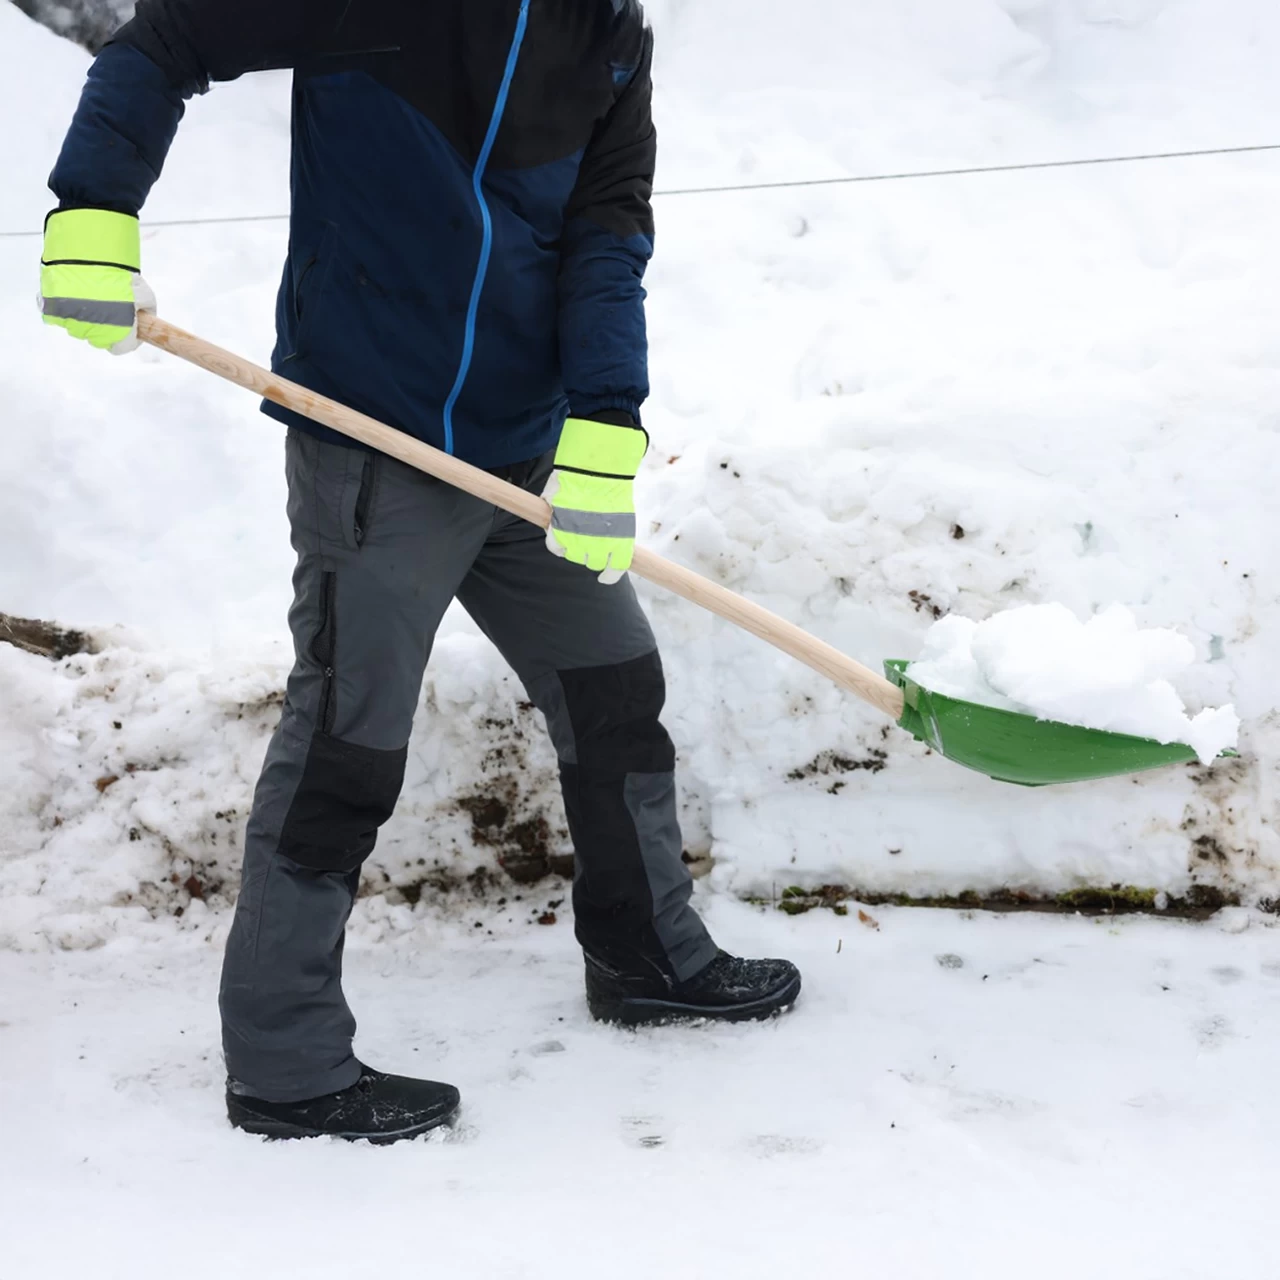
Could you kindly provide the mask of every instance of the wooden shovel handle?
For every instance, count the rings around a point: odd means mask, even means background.
[[[551,509],[543,499],[356,411],[280,377],[144,311],[138,315],[138,336],[144,341],[436,477],[544,529],[550,524]],[[789,654],[898,721],[903,713],[903,692],[886,679],[784,619],[684,567],[637,546],[631,571],[744,629]]]

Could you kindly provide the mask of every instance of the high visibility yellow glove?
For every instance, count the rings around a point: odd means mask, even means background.
[[[94,346],[120,355],[138,348],[136,316],[139,311],[155,311],[155,296],[140,274],[140,232],[138,218],[105,210],[75,209],[53,212],[46,220],[39,304],[45,323],[65,328],[72,336],[87,341]]]
[[[552,553],[598,572],[601,583],[612,584],[620,580],[631,566],[636,532],[633,481],[648,446],[648,436],[640,427],[573,418],[566,420],[555,457],[554,469],[542,495],[552,507],[552,521],[547,534],[547,546]]]

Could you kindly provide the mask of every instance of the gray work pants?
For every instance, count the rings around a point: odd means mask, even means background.
[[[361,870],[400,793],[411,727],[435,630],[455,596],[510,663],[545,718],[560,761],[563,796],[577,860],[573,896],[577,937],[586,950],[614,967],[682,981],[709,963],[716,949],[692,907],[677,818],[672,743],[658,720],[666,692],[653,636],[629,581],[603,586],[593,573],[548,554],[542,531],[388,457],[324,442],[294,428],[287,440],[288,511],[297,558],[290,622],[297,652],[280,723],[270,743],[247,829],[241,890],[226,951],[220,997],[228,1072],[236,1091],[284,1103],[344,1089],[360,1076],[352,1045],[355,1023],[340,986],[343,938]],[[539,492],[552,467],[550,457],[508,469],[506,478]]]

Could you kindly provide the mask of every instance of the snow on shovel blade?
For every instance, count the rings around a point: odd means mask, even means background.
[[[1153,740],[1075,726],[948,697],[923,688],[908,677],[906,660],[891,660],[885,663],[886,677],[904,691],[905,704],[900,726],[949,760],[1000,781],[1027,786],[1039,786],[1125,775],[1198,759],[1194,749],[1179,743],[1163,744]]]

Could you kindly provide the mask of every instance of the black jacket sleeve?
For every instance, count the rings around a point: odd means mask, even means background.
[[[609,410],[627,413],[638,423],[640,406],[648,392],[643,276],[653,250],[654,231],[651,204],[657,139],[651,115],[653,32],[642,28],[634,66],[609,114],[599,125],[584,154],[578,181],[569,205],[561,244],[560,299],[560,341],[562,373],[572,415],[587,418]]]
[[[137,215],[158,176],[184,111],[186,99],[207,90],[211,81],[233,79],[248,71],[292,66],[330,37],[343,18],[344,0],[140,0],[135,17],[117,32],[92,65],[81,99],[49,184],[63,207],[92,206]]]

